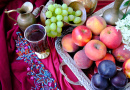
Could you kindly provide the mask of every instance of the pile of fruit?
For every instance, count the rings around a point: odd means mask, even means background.
[[[124,43],[122,43],[122,35],[120,31],[115,28],[115,26],[107,25],[107,24],[103,17],[97,16],[96,15],[88,18],[87,22],[86,20],[86,25],[83,25],[75,27],[72,31],[72,33],[70,33],[64,36],[61,41],[62,47],[64,50],[70,54],[72,53],[75,55],[72,57],[76,63],[77,67],[84,70],[89,68],[94,65],[97,67],[97,72],[92,76],[91,81],[91,85],[94,90],[106,90],[108,87],[116,89],[122,88],[127,84],[130,77],[130,51],[126,49],[124,49]],[[120,71],[116,68],[119,66],[118,63],[122,64],[120,66],[121,70]]]
[[[73,8],[67,6],[67,4],[61,4],[63,5],[57,4],[52,4],[48,5],[48,12],[47,10],[45,14],[47,18],[45,22],[46,27],[45,25],[46,31],[48,36],[53,38],[57,36],[57,37],[61,36],[62,28],[64,24],[63,22],[71,23],[73,24],[77,24],[81,22],[81,18],[82,12],[81,10],[74,11]]]

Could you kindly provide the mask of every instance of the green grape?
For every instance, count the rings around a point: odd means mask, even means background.
[[[80,23],[81,21],[81,17],[75,17],[74,21],[72,21],[76,24]]]
[[[56,27],[56,23],[52,23],[50,26],[50,30],[53,31],[55,31],[57,26]]]
[[[73,11],[72,14],[73,15],[75,16],[75,11]]]
[[[60,37],[61,35],[62,34],[57,32],[57,37]]]
[[[49,19],[48,18],[45,22],[45,25],[50,25],[51,24],[51,20]]]
[[[57,36],[57,32],[53,31],[49,32],[51,33],[51,37],[53,38]]]
[[[68,18],[69,21],[73,21],[74,19],[74,15],[69,15]]]
[[[59,4],[58,3],[58,8],[61,8],[62,10],[62,6]]]
[[[52,12],[51,11],[47,11],[45,14],[47,18],[51,18],[52,16]]]
[[[73,10],[73,8],[69,7],[68,8],[68,14],[72,14]]]
[[[63,22],[62,21],[58,21],[57,23],[57,27],[63,27]]]
[[[55,9],[55,7],[51,4],[49,5],[48,6],[48,10],[53,12]]]
[[[62,4],[62,9],[67,10],[68,7],[67,4]]]
[[[64,16],[63,21],[68,22],[68,16]]]
[[[52,16],[51,18],[51,22],[56,22],[56,17]]]
[[[81,10],[77,10],[75,13],[75,14],[78,18],[79,15],[80,17],[82,13]]]
[[[47,32],[47,36],[50,37],[51,37],[51,32]]]
[[[50,26],[49,25],[45,26],[45,28],[47,33],[51,31],[50,28]]]
[[[66,10],[62,10],[62,14],[63,16],[67,16],[68,15],[68,11]]]
[[[55,17],[57,16],[54,11],[53,13],[52,11],[52,16],[56,16]]]
[[[60,8],[56,8],[55,11],[55,12],[57,15],[61,14],[62,10]]]
[[[63,19],[62,15],[57,15],[56,18],[59,22],[60,21]]]
[[[62,28],[61,27],[57,27],[57,32],[60,33],[62,32]]]
[[[52,5],[56,8],[58,8],[58,4],[54,4]]]

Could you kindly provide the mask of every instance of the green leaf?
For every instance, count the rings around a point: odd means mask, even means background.
[[[128,6],[128,4],[130,1],[130,0],[129,0],[125,2],[123,6]],[[129,6],[130,6],[130,5],[129,4]]]
[[[122,19],[124,19],[129,13],[130,15],[130,9],[125,13],[127,14],[124,14]]]

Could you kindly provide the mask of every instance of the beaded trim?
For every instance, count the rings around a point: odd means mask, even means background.
[[[59,88],[57,86],[56,80],[52,78],[52,76],[50,72],[46,69],[45,68],[43,64],[38,58],[35,54],[31,49],[31,48],[27,42],[25,38],[23,38],[21,32],[16,32],[16,33],[18,36],[18,40],[15,40],[17,49],[16,52],[18,54],[18,58],[15,60],[24,60],[24,62],[25,62],[30,66],[27,69],[27,75],[28,75],[30,79],[34,80],[35,87],[32,87],[31,90],[59,90]]]

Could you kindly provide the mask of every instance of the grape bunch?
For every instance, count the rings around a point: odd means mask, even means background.
[[[45,25],[47,26],[45,26],[47,34],[47,36],[52,37],[52,38],[61,36],[62,28],[64,24],[63,22],[65,22],[77,24],[81,22],[81,17],[82,13],[81,10],[74,11],[72,7],[68,7],[66,3],[65,5],[64,2],[62,5],[58,4],[52,4],[48,5],[48,9],[45,14],[47,18],[45,22]]]

